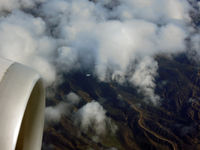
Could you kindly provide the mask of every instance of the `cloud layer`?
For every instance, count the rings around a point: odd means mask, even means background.
[[[85,0],[9,0],[0,2],[0,56],[17,61],[30,66],[37,70],[45,80],[46,86],[50,86],[59,76],[57,75],[64,72],[66,73],[72,70],[86,70],[94,73],[101,81],[108,82],[111,80],[115,80],[122,84],[127,81],[140,89],[137,91],[143,91],[147,99],[156,104],[159,98],[154,92],[158,66],[154,56],[161,53],[174,54],[186,51],[186,38],[191,38],[193,49],[199,53],[199,36],[193,34],[196,30],[191,24],[191,19],[189,13],[193,8],[186,0],[114,0],[97,0],[93,1]]]

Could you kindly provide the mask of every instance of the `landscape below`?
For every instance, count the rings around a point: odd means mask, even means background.
[[[43,141],[43,150],[47,149],[64,150],[148,150],[187,150],[189,149],[196,150],[200,149],[200,73],[199,66],[194,62],[188,58],[186,54],[180,54],[177,56],[167,56],[159,55],[155,57],[158,63],[158,75],[155,80],[156,86],[155,92],[160,98],[160,103],[156,105],[146,102],[145,97],[142,92],[138,92],[137,87],[127,84],[121,85],[113,81],[107,82],[101,82],[93,75],[87,75],[87,71],[77,71],[66,74],[64,74],[64,82],[53,89],[56,93],[55,98],[47,100],[47,106],[54,106],[64,100],[64,95],[65,95],[72,91],[81,97],[81,103],[73,108],[75,111],[85,104],[94,100],[98,101],[106,111],[106,115],[111,118],[111,122],[117,126],[115,133],[108,131],[98,136],[96,140],[94,138],[95,133],[92,129],[84,132],[77,126],[73,123],[73,119],[67,115],[63,115],[58,123],[45,126]]]

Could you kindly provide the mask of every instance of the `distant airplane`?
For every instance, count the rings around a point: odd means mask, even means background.
[[[43,84],[39,74],[33,70],[21,64],[4,59],[0,58],[0,150],[39,150],[41,149],[44,121],[45,96]]]

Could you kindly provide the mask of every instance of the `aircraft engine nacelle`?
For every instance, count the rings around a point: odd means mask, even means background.
[[[21,64],[0,58],[0,150],[39,150],[41,149],[44,121],[45,96],[43,84],[39,74],[33,70]]]

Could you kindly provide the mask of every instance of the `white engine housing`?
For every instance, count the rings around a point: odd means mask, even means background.
[[[21,64],[0,58],[0,150],[40,150],[41,148],[43,131],[44,123],[45,93],[42,81],[39,74],[33,70]]]

